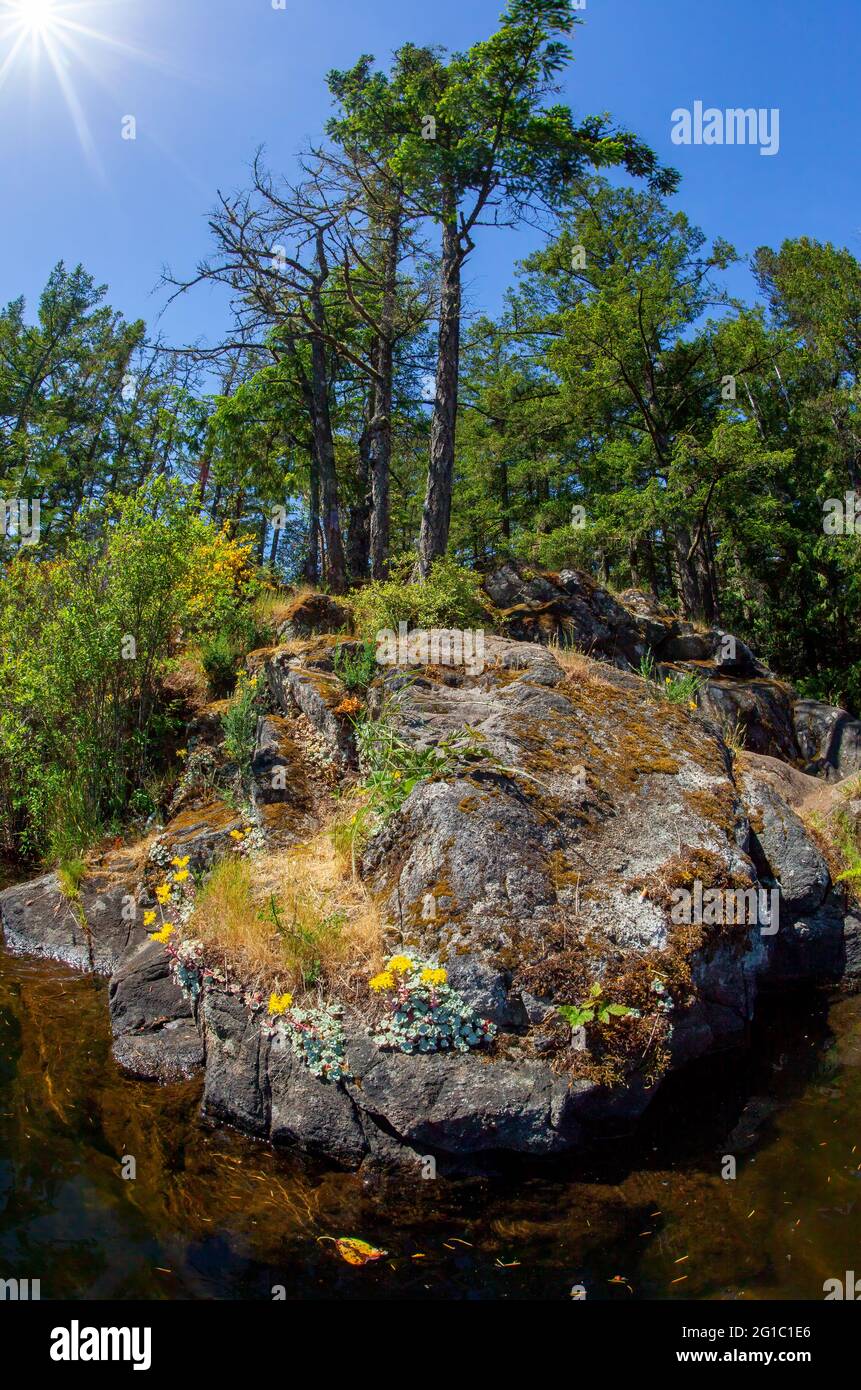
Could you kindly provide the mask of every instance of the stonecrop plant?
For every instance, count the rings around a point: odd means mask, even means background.
[[[279,1031],[286,1038],[295,1054],[306,1064],[310,1072],[319,1079],[337,1082],[350,1076],[347,1064],[340,1006],[329,1003],[313,1008],[293,1007],[293,997],[291,993],[278,994],[274,992],[270,995],[268,1007],[269,1024],[272,1031]]]
[[[370,980],[370,989],[384,1000],[385,1012],[373,1039],[381,1046],[394,1048],[405,1053],[427,1053],[451,1050],[464,1052],[494,1038],[497,1030],[493,1023],[480,1017],[447,982],[447,972],[436,963],[400,954],[392,957],[383,971]]]

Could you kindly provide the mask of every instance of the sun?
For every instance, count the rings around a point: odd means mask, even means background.
[[[9,17],[14,25],[35,37],[46,37],[57,30],[61,22],[56,0],[13,0],[10,11]]]
[[[94,167],[99,163],[95,144],[88,128],[84,103],[88,88],[97,83],[114,94],[105,59],[112,53],[118,58],[151,62],[149,55],[120,38],[115,32],[118,25],[135,4],[135,0],[0,0],[0,95],[7,84],[20,86],[21,73],[29,74],[31,93],[43,96],[48,91],[46,84],[52,77],[61,92],[83,150]],[[95,12],[107,19],[107,28],[90,23]]]

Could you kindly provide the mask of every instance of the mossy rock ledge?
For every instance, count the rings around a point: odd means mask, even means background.
[[[275,1144],[293,1145],[350,1167],[420,1164],[432,1155],[442,1171],[493,1167],[501,1154],[540,1156],[573,1151],[636,1122],[668,1072],[718,1050],[743,1046],[761,992],[804,983],[855,983],[861,969],[861,920],[773,771],[774,759],[732,755],[708,714],[669,703],[622,663],[561,662],[541,643],[487,636],[484,669],[386,667],[368,694],[370,709],[386,706],[402,738],[446,751],[435,776],[416,785],[399,811],[367,845],[359,869],[382,910],[385,949],[437,962],[471,1011],[496,1025],[495,1038],[465,1052],[402,1053],[375,1042],[374,1003],[352,996],[344,1002],[345,1080],[319,1081],[267,1020],[221,984],[206,981],[192,1002],[173,983],[162,949],[127,924],[123,902],[149,902],[143,876],[121,857],[107,863],[78,911],[65,902],[53,875],[0,892],[0,917],[8,944],[112,974],[110,997],[119,1059],[128,1069],[166,1081],[204,1069],[204,1113]],[[349,756],[343,725],[333,719],[338,677],[315,654],[267,656],[272,720],[260,719],[258,757],[264,761],[283,732],[277,720],[301,709],[345,766]],[[676,889],[779,892],[779,929],[765,933],[759,923],[678,924],[672,910]],[[232,824],[228,808],[202,807],[167,834],[205,862]],[[587,1004],[597,986],[602,1005],[618,1008],[573,1030],[558,1006]],[[297,814],[305,815],[306,793],[299,780]]]

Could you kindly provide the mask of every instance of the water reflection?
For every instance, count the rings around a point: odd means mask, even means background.
[[[158,1088],[123,1077],[111,1060],[105,985],[50,963],[0,956],[0,1277],[40,1278],[43,1298],[270,1298],[273,1285],[284,1285],[288,1297],[569,1297],[572,1285],[585,1284],[588,1298],[822,1298],[823,1280],[861,1265],[861,999],[785,1001],[764,1013],[755,1059],[720,1059],[668,1087],[639,1137],[609,1139],[587,1169],[570,1164],[463,1184],[398,1180],[379,1187],[200,1122],[197,1083]],[[389,1250],[384,1262],[350,1269],[319,1236],[357,1235]],[[725,1154],[738,1158],[736,1181],[720,1177]],[[136,1160],[135,1181],[120,1176],[124,1154]]]

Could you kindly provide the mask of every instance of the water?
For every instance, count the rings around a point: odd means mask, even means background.
[[[357,1177],[281,1153],[199,1119],[199,1082],[162,1088],[124,1078],[111,1060],[106,985],[49,962],[12,958],[0,950],[0,1277],[40,1278],[42,1298],[269,1298],[276,1284],[290,1297],[569,1298],[572,1286],[583,1284],[589,1298],[822,1299],[824,1280],[861,1266],[861,998],[816,997],[777,1004],[764,1014],[755,1057],[721,1059],[669,1085],[639,1138],[609,1141],[588,1172],[571,1162],[462,1185],[435,1181],[367,1186]],[[389,1251],[385,1260],[356,1269],[342,1262],[328,1237],[357,1236]],[[738,1156],[736,1181],[720,1178],[722,1154]],[[136,1180],[120,1176],[124,1154],[136,1158]]]

